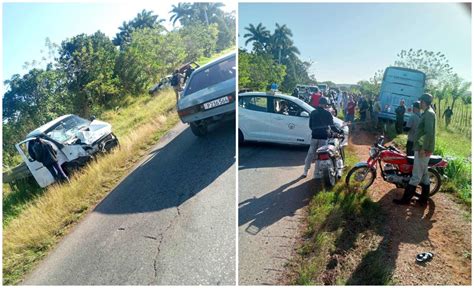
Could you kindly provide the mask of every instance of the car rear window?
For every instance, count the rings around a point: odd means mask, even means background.
[[[215,64],[207,68],[201,70],[194,73],[183,96],[185,96],[196,92],[224,81],[234,78],[236,73],[235,57],[233,57]]]

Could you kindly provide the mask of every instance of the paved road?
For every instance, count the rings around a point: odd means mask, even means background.
[[[308,147],[295,147],[279,145],[253,143],[239,147],[239,214],[238,218],[239,232],[239,284],[245,285],[276,284],[283,275],[285,265],[292,255],[292,251],[296,248],[296,239],[299,233],[304,215],[304,207],[308,204],[310,197],[314,194],[315,184],[308,178],[300,178],[303,171],[304,160]]]
[[[147,158],[106,197],[103,202],[74,229],[27,279],[23,284],[48,285],[179,285],[235,285],[235,131],[233,121],[216,127],[207,138],[196,138],[187,125],[179,124],[163,139],[156,146]]]

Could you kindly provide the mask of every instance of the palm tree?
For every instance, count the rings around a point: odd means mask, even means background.
[[[290,29],[285,25],[280,26],[277,22],[276,24],[276,28],[270,40],[271,44],[272,53],[274,57],[278,59],[278,63],[281,64],[282,60],[299,54],[299,50],[295,47],[293,41],[290,39],[293,35]]]
[[[264,51],[269,43],[269,42],[271,35],[269,30],[267,30],[265,26],[264,27],[262,23],[259,23],[256,27],[252,24],[249,24],[249,27],[245,27],[244,29],[250,32],[245,34],[244,33],[244,38],[247,38],[245,45],[253,41],[253,48],[254,52],[261,53],[259,52],[264,52]]]
[[[450,91],[450,87],[448,83],[439,83],[437,86],[430,90],[432,90],[433,97],[437,99],[438,101],[438,115],[441,115],[441,101],[449,96]]]
[[[161,23],[165,21],[164,19],[159,19],[157,15],[153,15],[151,11],[146,11],[144,8],[134,19],[128,22],[124,21],[121,27],[119,27],[120,32],[116,34],[116,37],[112,40],[113,44],[122,48],[127,44],[131,42],[131,36],[134,31],[146,28],[153,28],[162,30],[164,27]]]
[[[191,16],[192,14],[192,8],[190,3],[178,3],[178,5],[172,5],[172,10],[168,13],[175,13],[170,17],[170,21],[172,21],[172,24],[175,25],[176,21],[180,21],[181,25],[185,25]]]
[[[462,97],[467,93],[469,92],[470,87],[471,83],[469,82],[465,82],[456,74],[454,74],[452,82],[452,87],[451,92],[452,102],[451,107],[454,112],[454,106],[455,102],[458,98]]]

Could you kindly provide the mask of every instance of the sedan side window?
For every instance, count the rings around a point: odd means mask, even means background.
[[[266,112],[268,111],[267,106],[267,97],[264,97],[257,96],[253,97],[241,97],[239,101],[239,105],[241,108],[256,111],[262,112]]]
[[[284,99],[278,98],[274,98],[273,102],[274,112],[275,113],[290,116],[296,116],[300,117],[301,112],[304,111],[302,107],[291,101]]]

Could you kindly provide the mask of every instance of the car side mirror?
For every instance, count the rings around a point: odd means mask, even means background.
[[[89,120],[92,121],[93,121],[97,118],[96,117],[92,115],[93,116],[90,116]]]
[[[300,114],[301,117],[309,117],[310,116],[308,112],[306,111],[302,111]]]

